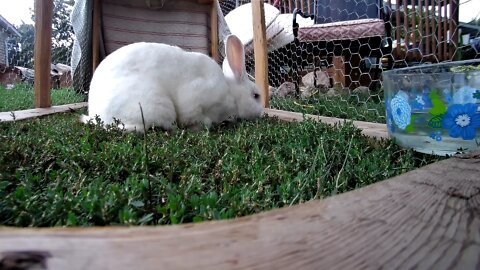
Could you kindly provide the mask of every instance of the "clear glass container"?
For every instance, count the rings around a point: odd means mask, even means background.
[[[419,152],[440,155],[449,155],[474,151],[480,149],[480,60],[470,60],[466,61],[450,62],[435,64],[428,64],[386,71],[383,74],[388,133],[401,147],[412,148]]]

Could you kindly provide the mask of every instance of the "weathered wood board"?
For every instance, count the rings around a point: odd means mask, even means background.
[[[75,110],[89,106],[87,102],[81,102],[83,103],[78,103],[55,106],[48,108],[39,108],[19,111],[7,112],[0,112],[0,122],[5,121],[21,120],[43,116],[56,113],[68,112],[74,110]],[[294,121],[302,121],[305,119],[312,119],[321,122],[333,125],[334,124],[341,124],[349,120],[340,118],[320,116],[272,109],[265,109],[266,115],[270,117],[277,117],[281,120],[293,122]],[[388,132],[385,124],[374,123],[361,121],[352,121],[354,125],[361,129],[363,134],[375,138],[388,138]]]
[[[82,108],[87,107],[88,103],[87,102],[77,103],[62,105],[54,106],[46,108],[40,108],[17,111],[5,112],[0,112],[0,122],[7,121],[12,121],[28,119],[47,115],[57,113],[67,112],[78,109]]]
[[[232,220],[172,226],[146,227],[135,227],[20,229],[0,228],[0,252],[3,256],[2,263],[9,262],[22,251],[36,251],[50,256],[46,260],[47,269],[262,269],[480,269],[480,154],[467,158],[451,158],[367,187],[325,199]]]
[[[273,109],[265,109],[266,115],[273,117],[278,117],[278,119],[291,122],[296,121],[302,121],[305,119],[310,119],[324,123],[331,124],[331,125],[338,124],[342,124],[346,121],[352,121],[354,125],[358,128],[362,130],[362,134],[379,139],[384,138],[384,139],[389,138],[387,128],[385,124],[376,123],[361,121],[354,121],[346,119],[332,117],[328,117],[308,114],[304,114],[296,112],[285,111]]]

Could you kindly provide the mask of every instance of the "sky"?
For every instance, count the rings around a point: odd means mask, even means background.
[[[29,10],[30,8],[33,9],[34,0],[0,0],[0,14],[5,18],[11,23],[15,25],[19,25],[22,23],[22,19],[26,23],[33,23],[31,20],[31,14]],[[480,0],[460,0],[460,13],[459,17],[461,22],[468,22],[475,18],[480,18]],[[395,3],[395,0],[391,1]]]

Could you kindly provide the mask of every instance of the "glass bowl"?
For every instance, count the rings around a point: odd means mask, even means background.
[[[386,71],[383,74],[387,126],[389,134],[401,147],[412,148],[419,152],[438,155],[451,155],[457,153],[465,153],[480,149],[480,60],[469,60],[467,61],[450,62],[435,64],[428,64]]]

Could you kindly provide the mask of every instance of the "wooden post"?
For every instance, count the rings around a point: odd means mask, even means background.
[[[431,38],[431,34],[429,12],[430,7],[429,6],[428,0],[427,0],[425,4],[426,5],[425,12],[425,19],[426,29],[425,33],[426,37],[426,54],[429,58],[431,57],[430,54],[431,50],[430,49],[431,44],[430,40]]]
[[[266,35],[265,19],[264,12],[264,8],[263,1],[258,0],[254,0],[252,3],[252,8],[254,39],[255,70],[255,77],[256,83],[259,88],[261,92],[263,107],[268,108],[269,106],[268,78],[267,42]]]
[[[442,22],[443,18],[442,17],[442,1],[438,1],[438,16],[437,21],[438,19],[437,28],[437,53],[437,57],[439,61],[444,61],[443,51],[443,47],[444,43],[443,44],[442,29],[443,25]]]
[[[92,38],[92,63],[93,67],[92,72],[94,72],[100,62],[100,47],[101,25],[101,0],[94,0],[93,5],[93,16],[92,23],[93,21]]]
[[[211,55],[213,59],[217,62],[219,62],[220,58],[219,59],[218,42],[218,19],[217,0],[214,0],[211,7],[210,16],[210,23],[211,31],[210,29],[211,39],[210,37],[211,43]]]
[[[415,3],[412,4],[411,13],[411,21],[412,37],[411,35],[412,48],[415,49],[417,48],[416,41],[417,28],[416,21],[416,7]],[[414,50],[413,54],[415,56],[417,52]],[[421,15],[421,10],[420,13]]]
[[[45,0],[41,1],[37,0],[35,3],[35,29],[34,68],[35,72],[34,79],[35,107],[40,108],[46,108],[51,106],[51,88],[50,81],[51,59],[51,48],[52,28],[53,6],[53,0]]]
[[[403,13],[404,19],[403,24],[404,26],[405,32],[404,42],[406,50],[405,58],[403,59],[409,59],[409,57],[411,54],[409,50],[408,49],[410,39],[409,34],[409,25],[408,10],[408,6],[406,2],[405,1],[403,6],[404,8],[404,15]]]
[[[346,86],[345,75],[345,60],[343,56],[333,56],[333,61],[332,59],[333,65],[333,80],[334,88],[338,90],[342,89]]]
[[[452,45],[451,50],[450,59],[453,60],[457,60],[457,51],[458,41],[458,36],[459,28],[458,30],[459,16],[459,8],[458,1],[456,0],[450,0],[450,10],[451,18],[450,22],[451,42]]]
[[[401,37],[400,33],[402,25],[401,27],[400,9],[400,5],[399,7],[398,3],[395,9],[396,17],[395,27],[396,43],[396,49],[395,47],[396,53],[395,52],[394,62],[396,59],[396,57],[399,57],[401,53],[401,47],[400,49],[401,44],[401,40],[400,42]]]
[[[448,4],[447,0],[445,0],[442,5],[443,7],[444,16],[443,25],[443,50],[443,61],[450,60],[451,60],[449,55],[448,54],[448,47],[449,43],[448,32],[448,20],[450,20],[452,15],[448,16]]]
[[[432,34],[431,43],[431,53],[433,54],[432,59],[438,62],[438,59],[436,54],[437,52],[437,45],[436,40],[438,40],[436,36],[435,26],[436,20],[435,15],[436,17],[436,9],[435,0],[431,0],[431,8],[432,6],[430,22],[431,28],[431,36]]]

